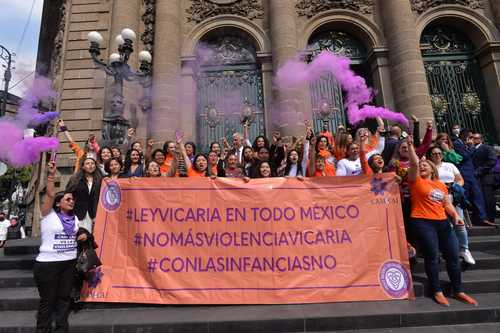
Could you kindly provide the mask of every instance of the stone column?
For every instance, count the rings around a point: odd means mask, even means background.
[[[412,113],[420,119],[424,125],[427,120],[433,119],[433,112],[430,99],[424,66],[420,49],[419,37],[416,33],[415,22],[411,8],[410,1],[406,0],[390,0],[392,1],[381,0],[379,2],[381,15],[386,38],[389,48],[389,52],[390,68],[394,99],[396,111],[402,112],[409,117]]]
[[[297,56],[298,50],[296,16],[295,1],[285,0],[275,0],[269,1],[270,15],[270,24],[274,73],[289,60]],[[312,119],[311,115],[310,108],[305,109],[304,96],[303,90],[299,89],[289,89],[285,90],[273,90],[274,97],[273,106],[271,111],[272,123],[276,126],[281,129],[283,135],[303,135],[304,123],[304,119]]]
[[[157,140],[174,140],[174,134],[176,129],[180,128],[180,116],[178,111],[181,81],[180,77],[181,61],[180,57],[181,53],[181,9],[180,0],[156,0],[155,38],[153,66],[153,109],[151,129],[153,138]]]
[[[493,17],[496,25],[498,26],[496,27],[500,27],[500,0],[491,0],[488,2],[490,2],[492,10]]]
[[[115,42],[115,38],[125,27],[135,31],[139,40],[139,22],[141,14],[140,11],[140,4],[139,0],[114,0],[113,4],[111,28],[109,39],[110,54],[117,51],[117,45]],[[130,64],[135,67],[137,60],[138,48],[139,44],[137,39],[134,43],[135,52],[131,55]]]

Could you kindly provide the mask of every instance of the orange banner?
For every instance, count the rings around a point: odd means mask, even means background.
[[[366,176],[313,178],[304,180],[277,178],[252,180],[248,183],[235,179],[219,178],[215,179],[163,178],[120,179],[103,184],[94,235],[99,246],[97,252],[103,263],[90,283],[83,288],[82,299],[86,301],[179,304],[277,304],[399,299],[414,297],[408,259],[398,186],[394,183],[392,174],[386,174],[379,178],[371,178]]]

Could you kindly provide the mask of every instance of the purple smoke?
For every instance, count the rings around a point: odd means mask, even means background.
[[[349,120],[353,124],[359,123],[367,118],[381,117],[381,118],[401,123],[408,126],[408,121],[403,114],[395,112],[383,107],[375,107],[367,104],[371,102],[374,94],[372,89],[368,87],[364,78],[357,75],[350,69],[350,61],[347,57],[337,56],[329,51],[323,51],[308,64],[299,59],[295,59],[288,62],[278,70],[275,83],[279,89],[283,90],[296,88],[306,83],[311,83],[317,80],[326,73],[332,74],[346,92],[346,102]]]
[[[54,150],[58,148],[60,142],[55,138],[44,137],[28,138],[24,138],[24,131],[29,128],[37,126],[55,119],[59,114],[55,112],[40,113],[37,107],[40,102],[48,98],[53,98],[58,95],[51,89],[51,81],[46,78],[38,77],[33,81],[33,86],[29,89],[24,97],[15,117],[4,117],[0,118],[0,132],[2,135],[2,143],[0,146],[0,160],[14,167],[21,167],[29,165],[35,162],[39,159],[41,152]]]

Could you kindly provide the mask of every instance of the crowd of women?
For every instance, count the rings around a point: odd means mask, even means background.
[[[145,146],[139,141],[133,141],[134,130],[129,130],[130,144],[125,151],[120,147],[100,147],[94,136],[90,136],[83,147],[77,146],[64,122],[59,122],[60,132],[64,134],[76,156],[75,172],[63,193],[56,195],[53,184],[56,170],[54,162],[49,164],[47,196],[42,212],[44,216],[41,226],[42,243],[35,267],[35,276],[41,297],[37,327],[40,332],[46,332],[54,315],[57,327],[67,328],[71,283],[77,251],[77,244],[91,240],[102,179],[157,177],[223,177],[240,178],[245,182],[251,182],[253,178],[292,177],[302,180],[306,177],[320,177],[372,175],[384,172],[393,172],[400,187],[404,220],[410,258],[414,259],[419,252],[424,258],[425,268],[435,301],[444,306],[450,305],[442,290],[439,278],[439,259],[442,252],[452,285],[452,296],[468,304],[477,305],[476,301],[462,291],[460,258],[469,264],[474,264],[474,259],[468,248],[468,236],[464,219],[471,210],[473,223],[495,227],[495,204],[493,192],[495,188],[495,171],[500,166],[493,148],[484,144],[480,135],[454,125],[453,134],[440,133],[433,139],[433,122],[427,122],[424,137],[420,140],[418,119],[413,117],[412,135],[408,135],[399,125],[393,125],[386,131],[382,119],[377,119],[377,128],[373,131],[363,127],[351,132],[340,125],[333,135],[327,125],[317,134],[307,122],[303,136],[286,140],[276,131],[269,140],[261,134],[250,143],[248,136],[248,127],[243,125],[243,133],[234,133],[230,144],[226,139],[211,143],[207,152],[200,152],[193,142],[185,142],[182,134],[177,131],[175,141],[165,141],[162,148],[154,149],[156,141],[148,140]],[[66,240],[63,247],[56,242],[62,238]]]

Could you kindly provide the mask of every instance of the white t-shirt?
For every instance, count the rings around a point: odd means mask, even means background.
[[[76,233],[78,230],[79,221],[75,215],[75,220],[74,235],[69,236],[64,232],[62,223],[54,210],[52,210],[49,214],[44,217],[41,222],[41,244],[39,254],[36,259],[37,262],[50,262],[72,260],[77,258],[77,250]]]
[[[6,219],[5,220],[0,222],[0,241],[2,241],[6,240],[7,236],[8,228],[10,225],[10,220]]]
[[[340,160],[337,164],[336,175],[339,176],[354,176],[362,174],[362,170],[361,163],[359,158],[357,158],[357,159],[353,161],[348,159],[344,159]]]
[[[445,184],[452,183],[455,181],[455,176],[460,174],[459,170],[457,168],[454,164],[446,162],[442,162],[438,169],[439,176],[439,180]]]

